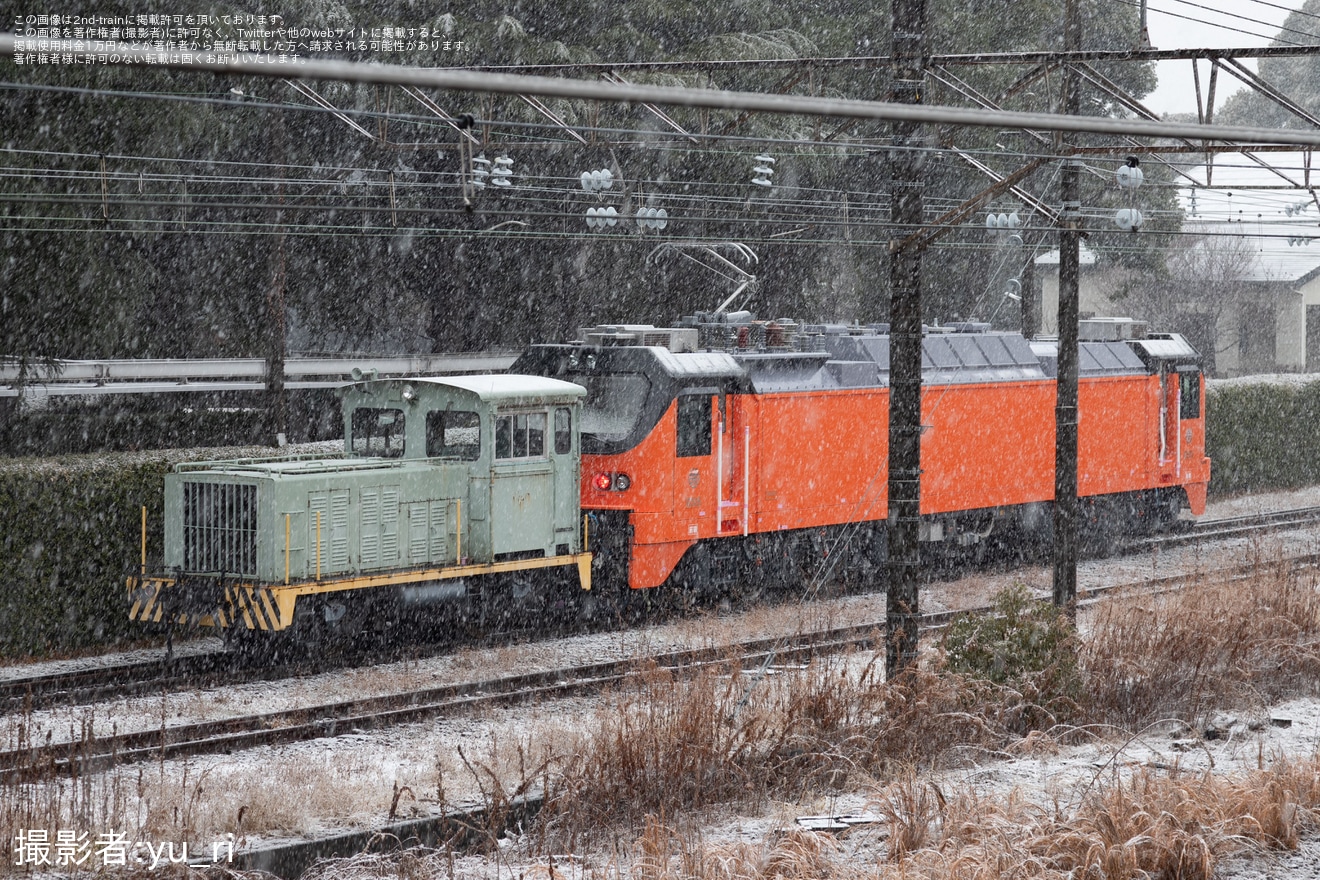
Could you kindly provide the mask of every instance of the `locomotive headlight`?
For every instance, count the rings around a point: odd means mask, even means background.
[[[402,398],[409,403],[414,403],[417,397],[415,389],[409,384],[405,384],[402,389]]]
[[[614,489],[621,492],[629,489],[631,485],[631,478],[625,473],[619,473],[614,478]]]
[[[596,488],[602,491],[609,491],[612,486],[612,479],[610,474],[606,473],[599,473],[594,478],[593,482]]]

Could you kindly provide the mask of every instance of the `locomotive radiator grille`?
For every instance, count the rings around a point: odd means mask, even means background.
[[[255,575],[257,566],[257,519],[256,486],[225,483],[185,482],[182,486],[184,570],[196,572],[221,572],[237,575]]]

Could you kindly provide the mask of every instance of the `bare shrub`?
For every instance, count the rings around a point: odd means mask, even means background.
[[[764,679],[733,669],[725,673],[707,672],[686,681],[653,669],[638,688],[605,700],[591,727],[549,781],[543,817],[572,843],[582,834],[600,830],[598,817],[609,816],[616,824],[638,829],[646,816],[675,816],[716,804],[758,802],[771,795],[799,796],[959,759],[961,750],[1001,750],[1020,737],[1022,719],[1039,713],[1025,710],[1020,692],[963,677],[918,671],[893,684],[883,682],[873,663],[844,658],[813,663],[806,669]]]
[[[1265,567],[1249,581],[1192,583],[1179,590],[1156,596],[1132,596],[1104,602],[1095,609],[1092,630],[1080,647],[1088,698],[1087,713],[1095,720],[1136,728],[1162,717],[1194,719],[1211,710],[1275,700],[1288,695],[1313,691],[1320,674],[1320,592],[1279,565]]]

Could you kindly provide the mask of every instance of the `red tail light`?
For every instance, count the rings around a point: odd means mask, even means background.
[[[592,480],[594,487],[601,491],[627,491],[631,485],[631,479],[627,473],[598,473]]]

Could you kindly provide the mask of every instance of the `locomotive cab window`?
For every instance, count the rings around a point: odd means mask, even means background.
[[[545,453],[547,414],[543,412],[499,415],[495,421],[495,459],[522,459],[543,457]]]
[[[1197,419],[1201,417],[1200,404],[1200,372],[1179,372],[1180,384],[1180,419]]]
[[[572,447],[571,418],[571,411],[566,408],[557,408],[554,412],[554,452],[558,455],[570,454]]]
[[[351,427],[351,451],[354,455],[368,457],[403,458],[404,453],[405,429],[405,415],[402,409],[387,408],[359,407],[353,411]]]
[[[597,374],[574,374],[561,377],[585,388],[587,392],[582,413],[580,426],[583,433],[607,441],[618,441],[627,438],[638,424],[650,392],[651,383],[644,375],[629,373]]]
[[[470,411],[433,411],[426,414],[426,457],[445,457],[471,461],[480,458],[481,441],[480,420],[478,413]]]
[[[710,456],[712,440],[711,413],[711,398],[707,395],[686,395],[678,397],[677,406],[677,436],[676,453],[678,457]]]

